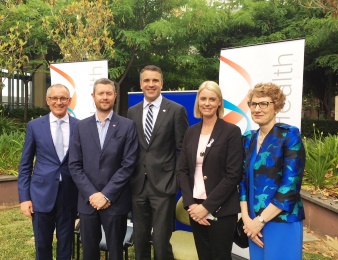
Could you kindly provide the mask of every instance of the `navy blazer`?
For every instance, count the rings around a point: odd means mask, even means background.
[[[258,215],[271,203],[283,211],[270,221],[279,222],[292,222],[299,221],[305,218],[303,204],[301,199],[300,192],[305,163],[305,152],[300,133],[298,128],[285,124],[278,123],[273,127],[265,138],[261,146],[254,163],[253,176],[250,173],[250,167],[251,155],[256,152],[256,147],[258,130],[250,131],[244,135],[244,148],[245,152],[244,165],[244,176],[240,186],[241,201],[249,201],[249,190],[253,189],[254,212]],[[253,177],[253,186],[248,185],[250,177]]]
[[[232,215],[240,212],[238,188],[237,187],[241,179],[242,173],[242,168],[243,152],[240,129],[235,125],[228,123],[221,119],[217,119],[216,123],[210,137],[205,153],[202,167],[207,198],[202,204],[210,213],[217,217]],[[202,121],[188,128],[185,135],[180,157],[179,158],[178,167],[179,179],[185,208],[196,203],[193,197],[194,178],[196,163],[197,150],[202,126]]]
[[[128,119],[113,113],[102,149],[101,149],[99,137],[95,115],[92,116],[78,122],[74,129],[74,135],[70,145],[69,158],[69,166],[72,177],[79,190],[78,209],[79,213],[87,214],[91,214],[96,210],[89,204],[89,198],[93,193],[101,192],[111,201],[112,205],[105,210],[111,215],[120,215],[127,214],[131,209],[131,198],[130,179],[133,173],[137,157],[138,144],[136,127],[134,122]]]
[[[63,195],[62,196],[66,209],[70,209],[76,207],[77,201],[77,189],[70,175],[68,165],[68,151],[65,155],[61,163],[59,159],[53,143],[50,126],[49,114],[40,118],[34,119],[27,124],[25,140],[22,153],[22,157],[20,163],[18,181],[19,201],[22,202],[32,200],[34,211],[41,212],[50,212],[54,207],[58,191],[59,183],[59,177],[61,172],[63,187]],[[78,120],[70,116],[69,118],[70,134],[69,140],[71,140],[74,126]]]

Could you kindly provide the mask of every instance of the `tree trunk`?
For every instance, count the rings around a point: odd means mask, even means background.
[[[323,101],[323,105],[324,115],[326,119],[331,119],[331,112],[333,108],[333,103],[334,93],[333,89],[334,87],[332,83],[333,81],[333,73],[331,70],[327,75],[325,90]]]

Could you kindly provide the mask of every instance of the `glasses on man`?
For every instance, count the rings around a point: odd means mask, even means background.
[[[266,109],[269,105],[270,104],[275,102],[264,101],[260,101],[262,102],[248,102],[248,106],[252,109],[254,109],[258,106],[257,105],[262,109]]]
[[[66,97],[59,97],[61,98],[55,97],[48,97],[51,101],[56,103],[59,99],[61,101],[59,102],[65,103],[70,99]]]

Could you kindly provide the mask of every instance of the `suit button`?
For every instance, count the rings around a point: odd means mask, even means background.
[[[208,177],[207,176],[203,176],[203,179],[206,180],[207,180]]]

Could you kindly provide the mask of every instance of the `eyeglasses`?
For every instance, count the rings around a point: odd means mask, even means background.
[[[263,101],[261,102],[248,102],[248,106],[252,109],[256,108],[257,106],[257,105],[262,109],[266,109],[269,105],[270,104],[275,102]]]
[[[48,97],[51,101],[55,103],[59,100],[61,101],[59,102],[65,103],[70,99],[66,97],[59,97],[61,98],[55,97]]]

